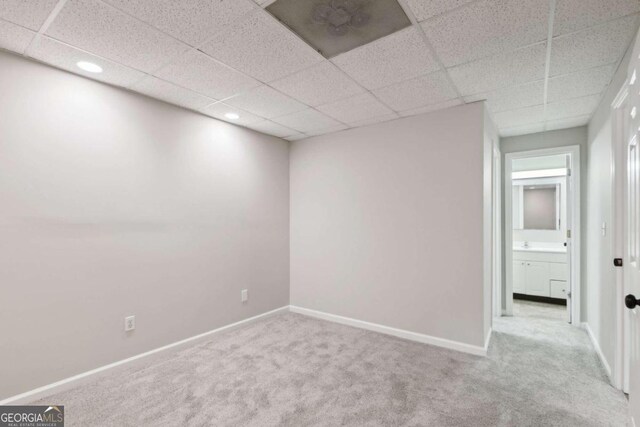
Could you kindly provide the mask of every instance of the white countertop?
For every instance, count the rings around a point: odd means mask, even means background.
[[[513,247],[513,251],[524,252],[534,252],[557,253],[566,253],[566,247],[527,247],[529,248],[521,247]]]

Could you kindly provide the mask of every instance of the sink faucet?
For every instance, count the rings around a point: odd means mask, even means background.
[[[528,241],[524,241],[523,243],[523,247],[525,248],[529,248],[529,243]]]

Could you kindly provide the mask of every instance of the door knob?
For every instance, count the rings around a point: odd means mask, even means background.
[[[625,304],[628,309],[633,309],[637,306],[640,306],[640,299],[636,299],[635,295],[630,294],[625,297]]]

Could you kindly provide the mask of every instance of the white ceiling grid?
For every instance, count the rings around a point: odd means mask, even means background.
[[[399,0],[413,26],[327,60],[263,9],[274,0],[41,0],[37,1],[3,0],[0,4],[0,47],[66,70],[127,89],[265,133],[292,140],[329,133],[482,100],[486,101],[503,136],[583,125],[588,122],[639,26],[640,0]],[[75,67],[80,60],[93,62],[103,67],[103,74],[90,74]],[[230,121],[225,114],[235,113],[241,118]]]

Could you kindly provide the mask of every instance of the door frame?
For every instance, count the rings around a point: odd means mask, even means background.
[[[627,192],[627,155],[628,133],[627,101],[629,93],[629,80],[627,79],[611,105],[612,134],[611,179],[611,193],[613,197],[611,217],[612,240],[611,244],[613,257],[628,260],[626,200]],[[616,307],[616,335],[615,358],[612,365],[611,381],[613,386],[625,392],[629,392],[630,347],[629,349],[630,336],[629,313],[625,306],[621,303],[628,292],[625,283],[624,261],[622,268],[615,268],[616,301],[621,302]]]
[[[502,197],[501,184],[502,172],[501,153],[498,138],[493,143],[492,151],[493,155],[492,200],[492,236],[493,278],[493,309],[492,318],[501,317],[503,310],[502,281],[502,224],[501,211]]]
[[[512,245],[513,236],[512,201],[512,162],[516,159],[563,154],[570,154],[572,161],[572,175],[573,179],[572,200],[567,200],[572,206],[571,214],[572,220],[572,240],[570,285],[571,293],[571,325],[580,326],[581,322],[581,255],[582,250],[581,239],[581,168],[580,149],[579,145],[566,146],[509,153],[505,155],[503,196],[505,201],[504,221],[505,225],[505,236],[503,248],[505,256],[505,284],[504,289],[505,315],[513,316],[513,254]]]

